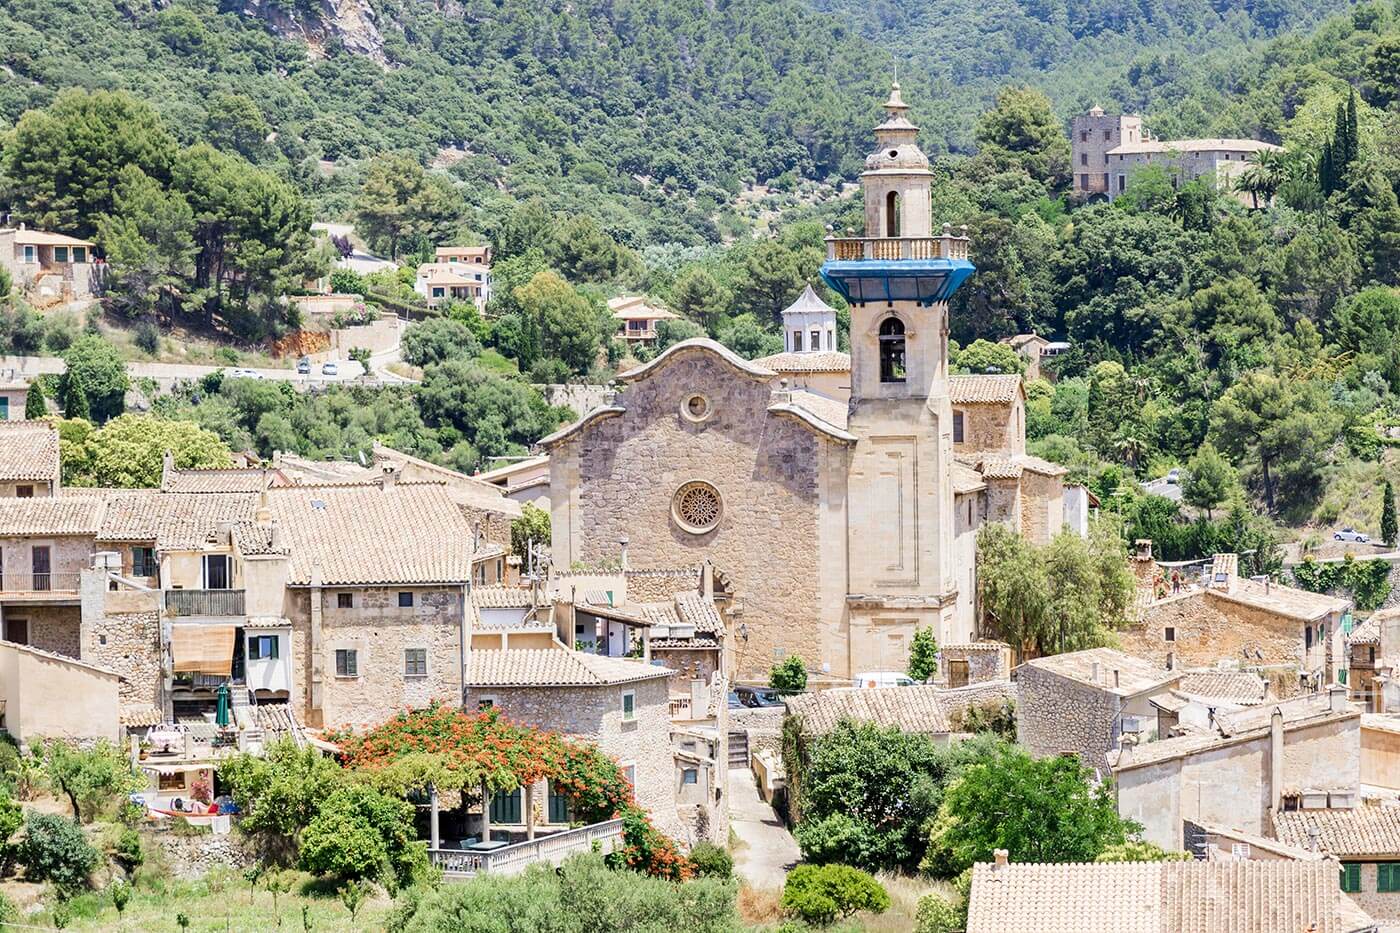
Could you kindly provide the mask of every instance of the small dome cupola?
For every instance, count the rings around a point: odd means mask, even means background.
[[[886,119],[875,128],[876,148],[866,157],[862,180],[865,202],[866,237],[877,238],[931,237],[930,192],[932,175],[926,154],[919,148],[917,140],[919,128],[906,117],[908,106],[903,102],[900,87],[896,81],[884,106]]]
[[[782,312],[784,331],[785,351],[802,353],[836,350],[836,311],[823,301],[809,283],[798,298]]]
[[[887,115],[885,120],[875,128],[877,148],[868,155],[865,161],[866,171],[895,170],[928,170],[930,162],[917,143],[919,128],[907,119],[908,105],[903,102],[899,84],[894,82],[888,99],[883,106]]]

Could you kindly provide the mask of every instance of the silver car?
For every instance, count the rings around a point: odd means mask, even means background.
[[[1338,541],[1344,541],[1360,543],[1370,543],[1369,535],[1356,531],[1348,526],[1340,531],[1334,534],[1334,539]]]

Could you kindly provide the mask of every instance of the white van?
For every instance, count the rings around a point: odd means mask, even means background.
[[[893,671],[876,671],[857,674],[854,680],[854,686],[861,688],[894,687],[912,686],[917,683],[905,673]]]

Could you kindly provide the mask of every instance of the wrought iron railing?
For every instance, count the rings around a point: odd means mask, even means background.
[[[595,842],[602,844],[606,851],[609,842],[620,840],[623,834],[623,820],[615,819],[557,833],[483,852],[448,849],[428,849],[430,861],[447,875],[467,876],[487,872],[506,874],[516,873],[533,863],[546,861],[556,863],[569,855],[592,850]]]
[[[967,259],[969,255],[969,239],[964,235],[957,237],[945,229],[943,236],[886,238],[878,237],[830,237],[826,239],[828,259],[841,261],[862,260],[916,260],[939,259]]]
[[[0,592],[9,593],[43,593],[48,592],[75,593],[79,591],[80,572],[66,572],[22,573],[6,572],[0,575]]]
[[[241,616],[245,614],[245,591],[241,589],[173,589],[165,591],[165,606],[167,611],[177,616]]]

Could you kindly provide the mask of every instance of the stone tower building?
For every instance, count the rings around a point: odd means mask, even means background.
[[[876,149],[867,156],[862,179],[867,227],[864,239],[832,241],[833,258],[822,266],[822,278],[851,302],[851,392],[847,430],[856,436],[847,479],[849,552],[863,556],[850,567],[847,599],[853,640],[872,641],[911,635],[917,627],[932,626],[941,644],[967,639],[954,628],[957,589],[953,558],[952,409],[949,397],[947,299],[973,268],[966,258],[966,241],[948,236],[933,238],[929,214],[931,173],[896,83],[885,106],[887,118],[876,130]]]
[[[1147,138],[1141,116],[1126,114],[1106,115],[1102,108],[1095,106],[1086,114],[1075,116],[1071,122],[1071,136],[1073,188],[1074,195],[1081,198],[1110,193],[1110,161],[1109,152],[1124,144],[1139,144]]]

